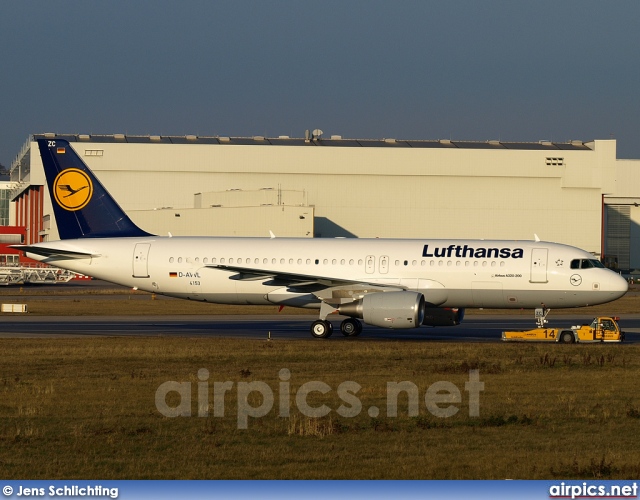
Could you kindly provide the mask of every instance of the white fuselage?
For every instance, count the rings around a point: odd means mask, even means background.
[[[32,245],[91,254],[77,259],[66,256],[42,257],[29,252],[28,257],[63,268],[119,284],[170,296],[226,304],[281,304],[303,307],[320,308],[320,300],[313,294],[278,280],[278,274],[314,277],[316,285],[322,279],[370,284],[421,292],[429,305],[442,307],[535,308],[543,304],[548,308],[576,307],[608,302],[622,296],[627,290],[627,282],[612,271],[599,267],[576,268],[575,262],[593,259],[591,254],[570,246],[545,242],[518,241],[451,240],[320,239],[177,237],[87,238]],[[243,277],[237,269],[221,269],[214,266],[225,266],[272,273],[273,277]]]

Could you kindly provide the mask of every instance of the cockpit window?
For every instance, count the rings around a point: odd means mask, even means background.
[[[571,261],[571,266],[570,264],[571,269],[581,269],[598,268],[602,268],[606,267],[598,260],[596,259],[576,259]]]

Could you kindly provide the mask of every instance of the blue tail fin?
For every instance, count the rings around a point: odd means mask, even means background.
[[[52,140],[38,139],[38,143],[60,237],[62,239],[117,237],[130,237],[151,236],[135,225],[115,201],[87,166],[65,140]]]

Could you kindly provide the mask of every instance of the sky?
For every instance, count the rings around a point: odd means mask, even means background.
[[[307,129],[350,138],[443,139],[478,141],[556,141],[617,139],[617,157],[640,159],[640,3],[636,0],[596,1],[592,0],[486,1],[375,0],[271,1],[160,0],[58,1],[6,0],[0,1],[0,162],[8,168],[31,133],[40,133],[262,136],[303,137]]]

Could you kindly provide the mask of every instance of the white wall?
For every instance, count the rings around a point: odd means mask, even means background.
[[[616,189],[615,141],[606,140],[590,143],[591,150],[544,150],[427,148],[178,144],[77,142],[72,144],[125,210],[150,210],[163,207],[178,209],[193,208],[195,194],[231,189],[256,190],[267,187],[304,192],[307,203],[315,209],[315,233],[322,236],[532,239],[535,232],[542,239],[573,245],[600,254],[602,195]],[[42,170],[38,154],[32,154],[32,171]],[[563,157],[562,165],[546,165],[548,156]],[[102,156],[85,156],[85,150],[102,150]],[[262,235],[264,227],[255,227],[256,235]],[[52,209],[47,198],[44,214]],[[55,226],[49,239],[57,237]],[[32,152],[37,151],[37,144],[32,142]],[[32,172],[32,180],[42,175]]]

